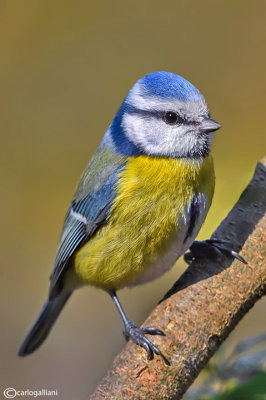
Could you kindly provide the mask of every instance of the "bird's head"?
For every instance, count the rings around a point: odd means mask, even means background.
[[[128,155],[146,154],[152,156],[177,158],[181,157],[198,158],[204,157],[209,153],[212,136],[212,132],[220,128],[220,124],[210,118],[207,105],[203,96],[193,85],[183,78],[175,74],[163,71],[148,74],[138,81],[129,92],[110,126],[109,134],[115,147],[118,152]]]

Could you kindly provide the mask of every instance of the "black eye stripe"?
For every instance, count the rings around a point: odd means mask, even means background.
[[[160,120],[164,120],[164,115],[165,115],[167,111],[144,110],[132,106],[131,106],[126,109],[125,113],[132,114],[136,114],[145,117],[149,117],[151,116]],[[185,118],[176,113],[178,116],[178,125],[182,124],[185,125],[196,125],[199,124],[195,121],[188,120]]]
[[[161,111],[145,110],[139,109],[134,107],[130,107],[126,112],[130,114],[135,114],[140,115],[144,117],[146,116],[148,117],[152,116],[158,119],[163,119],[166,113],[165,111]]]
[[[152,116],[157,118],[160,119],[162,118],[162,112],[149,110],[144,110],[133,107],[130,108],[130,109],[126,111],[127,113],[131,114],[135,114],[140,115],[145,117],[146,116]]]

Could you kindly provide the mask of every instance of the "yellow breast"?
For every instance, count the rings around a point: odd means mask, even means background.
[[[170,238],[178,229],[178,222],[184,213],[184,208],[191,202],[196,191],[206,196],[209,208],[213,194],[214,186],[214,173],[212,159],[210,155],[202,161],[193,161],[186,159],[172,159],[143,156],[130,158],[120,175],[117,186],[117,195],[114,201],[108,222],[77,252],[74,263],[76,273],[84,282],[107,289],[117,289],[131,283],[142,272],[146,265],[157,258],[162,250],[166,246]]]

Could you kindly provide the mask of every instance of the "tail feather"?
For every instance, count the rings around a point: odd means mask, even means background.
[[[19,350],[18,355],[22,357],[27,355],[33,352],[41,345],[48,335],[52,327],[64,306],[67,301],[73,292],[61,292],[58,296],[51,300],[47,299],[35,323],[26,337],[23,342]]]

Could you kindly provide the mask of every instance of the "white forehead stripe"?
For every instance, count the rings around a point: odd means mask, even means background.
[[[199,97],[194,100],[187,101],[188,102],[173,98],[169,99],[161,97],[151,96],[147,95],[145,88],[142,83],[137,83],[131,90],[128,95],[126,99],[127,104],[141,110],[149,111],[150,110],[164,111],[171,110],[184,110],[184,114],[185,113],[192,117],[193,115],[197,116],[200,114],[205,114],[209,111],[206,103],[203,97]]]

